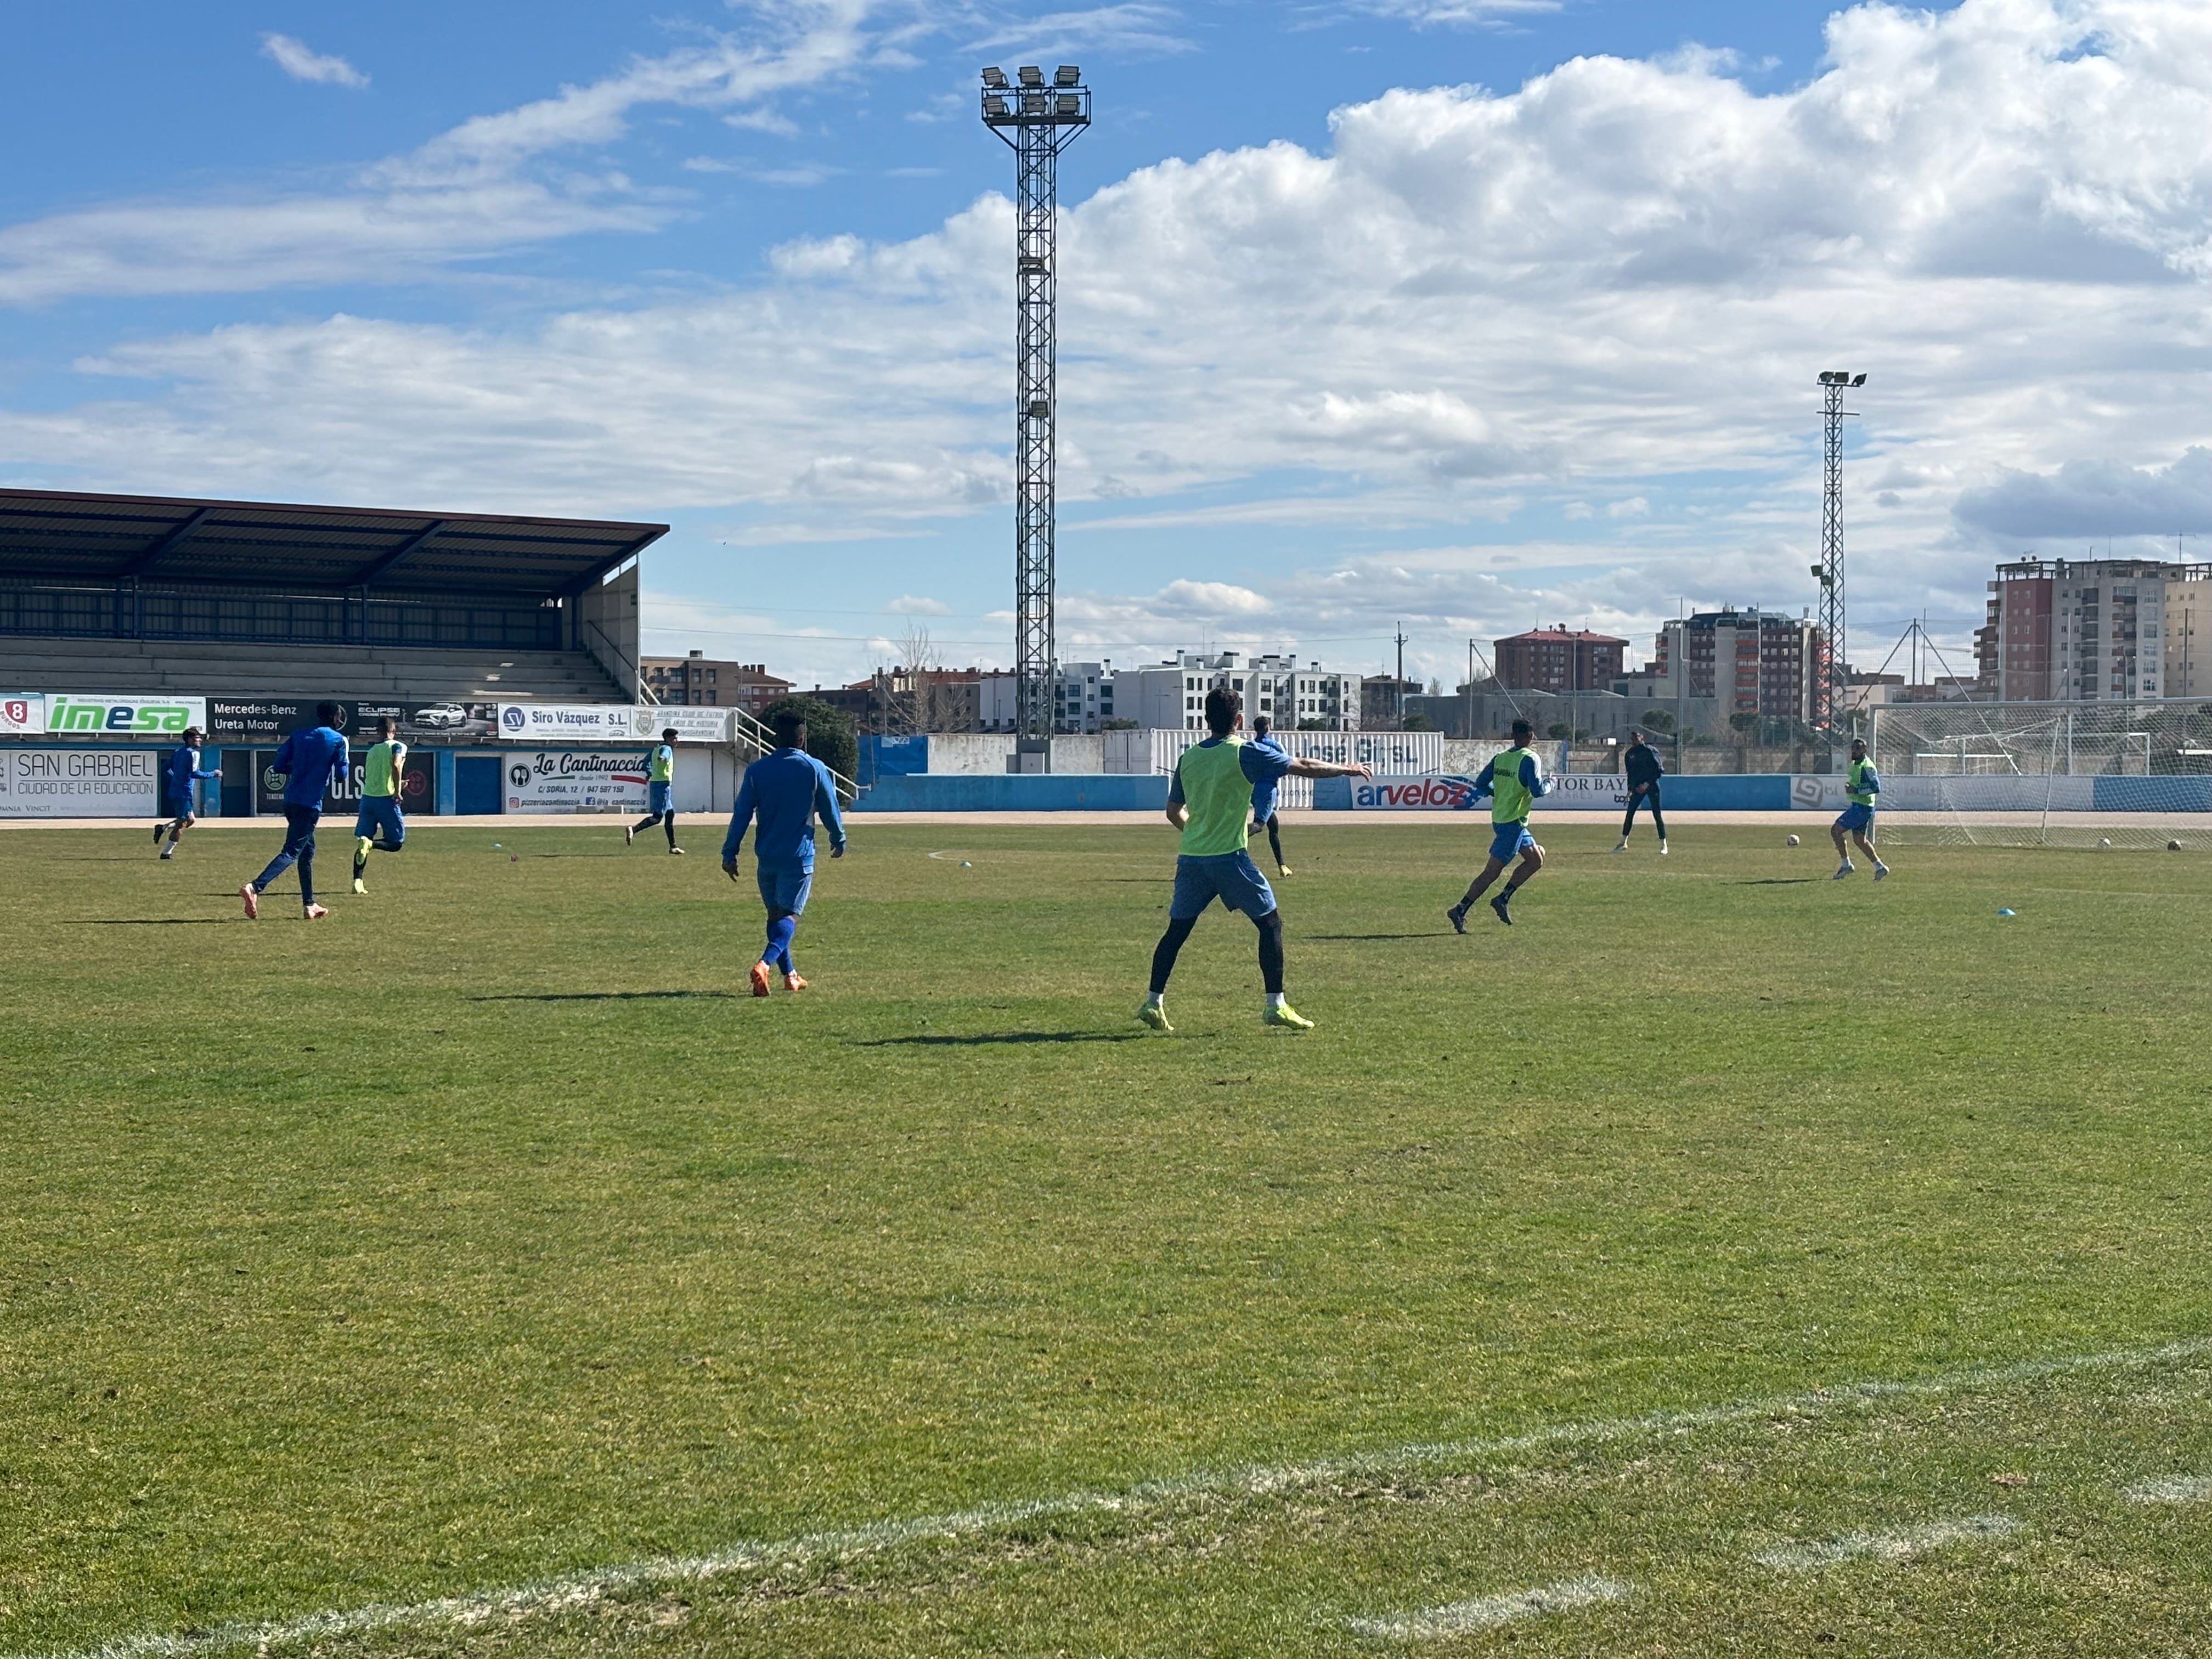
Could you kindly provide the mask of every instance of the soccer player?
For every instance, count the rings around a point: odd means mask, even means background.
[[[1623,755],[1623,769],[1630,796],[1622,826],[1620,842],[1613,851],[1617,854],[1626,851],[1639,805],[1648,808],[1659,840],[1659,852],[1662,856],[1668,854],[1668,838],[1662,809],[1661,782],[1665,769],[1656,750],[1650,746],[1641,728],[1631,728],[1632,743]]]
[[[1468,912],[1514,858],[1520,860],[1513,877],[1490,904],[1499,921],[1510,926],[1510,902],[1513,895],[1539,872],[1544,854],[1533,837],[1527,822],[1534,800],[1548,793],[1550,787],[1531,749],[1534,728],[1527,720],[1516,720],[1511,724],[1512,746],[1492,759],[1475,779],[1475,798],[1489,795],[1492,801],[1493,838],[1486,867],[1467,890],[1462,901],[1446,912],[1454,929],[1463,935]]]
[[[219,777],[219,769],[200,768],[202,733],[198,726],[190,726],[182,733],[182,741],[168,757],[166,774],[170,801],[176,816],[154,826],[153,839],[158,848],[167,833],[167,845],[159,854],[163,860],[173,859],[184,831],[196,823],[194,786],[200,780]]]
[[[1279,747],[1231,740],[1241,720],[1241,699],[1236,692],[1218,686],[1207,693],[1204,709],[1210,738],[1185,750],[1176,769],[1165,816],[1182,832],[1168,926],[1154,952],[1148,999],[1137,1013],[1140,1022],[1161,1032],[1172,1032],[1164,1006],[1164,992],[1180,949],[1214,898],[1249,916],[1258,929],[1258,957],[1267,998],[1263,1023],[1297,1030],[1312,1030],[1313,1023],[1291,1009],[1285,1000],[1281,919],[1272,890],[1246,851],[1255,788],[1261,779],[1372,775],[1366,766],[1287,757]]]
[[[342,713],[337,702],[323,702],[316,705],[317,726],[295,731],[284,738],[270,769],[285,776],[284,808],[289,830],[283,848],[259,876],[239,890],[247,920],[258,918],[258,897],[278,876],[297,861],[304,919],[312,921],[327,915],[327,909],[314,902],[313,887],[314,836],[327,787],[334,781],[344,781],[350,772],[348,739],[334,728]]]
[[[396,739],[396,722],[389,716],[378,719],[378,742],[370,748],[364,759],[362,790],[355,827],[356,843],[353,863],[353,892],[366,894],[364,878],[369,852],[374,850],[396,854],[403,850],[405,833],[402,799],[406,744]]]
[[[679,734],[675,727],[663,729],[660,744],[651,753],[648,764],[648,811],[638,823],[625,829],[625,845],[633,843],[635,835],[659,823],[665,828],[669,854],[681,855],[684,850],[676,844],[676,815],[672,803],[672,777],[675,756],[673,746]]]
[[[1287,877],[1293,872],[1284,862],[1279,837],[1279,819],[1276,809],[1277,779],[1270,775],[1254,782],[1252,796],[1253,834],[1256,834],[1264,829],[1280,876]],[[1253,745],[1287,757],[1286,752],[1271,736],[1272,720],[1268,715],[1256,715],[1253,722]]]
[[[1841,861],[1832,878],[1841,881],[1855,872],[1845,841],[1847,831],[1872,864],[1875,882],[1884,879],[1890,871],[1875,852],[1873,843],[1876,799],[1881,787],[1875,768],[1869,757],[1864,738],[1852,739],[1845,781],[1850,805],[1832,824],[1831,836]]]
[[[738,852],[749,824],[757,822],[754,838],[757,887],[767,912],[766,947],[750,973],[751,994],[758,999],[770,995],[770,970],[781,971],[787,989],[795,993],[809,986],[794,968],[790,947],[810,893],[815,853],[814,823],[817,816],[830,834],[832,859],[842,858],[847,842],[831,773],[805,751],[806,726],[802,717],[787,711],[775,723],[778,747],[746,768],[722,850],[722,870],[734,882],[738,877]]]

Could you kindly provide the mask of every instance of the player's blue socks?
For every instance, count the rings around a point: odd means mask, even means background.
[[[767,926],[767,944],[762,959],[770,966],[787,975],[793,971],[789,946],[794,936],[798,917],[787,915],[771,918]]]

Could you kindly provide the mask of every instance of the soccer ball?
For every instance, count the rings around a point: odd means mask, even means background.
[[[2167,850],[2173,851],[2179,851],[2183,850],[2182,843],[2178,840],[2170,840],[2167,844]]]
[[[1785,845],[1794,848],[1800,845],[1800,837],[1795,834],[1790,834],[1785,837]]]
[[[2100,848],[2109,848],[2112,843],[2109,838],[2100,838],[2098,844]]]

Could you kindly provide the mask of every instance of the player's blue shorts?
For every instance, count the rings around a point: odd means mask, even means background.
[[[672,811],[672,784],[669,782],[649,782],[647,811],[657,816]]]
[[[357,837],[379,836],[386,845],[397,846],[404,842],[405,833],[403,814],[397,797],[364,795],[360,801],[354,833]]]
[[[1847,831],[1871,830],[1875,823],[1875,809],[1872,805],[1850,805],[1834,822],[1834,828]]]
[[[1278,908],[1270,885],[1245,851],[1210,857],[1178,856],[1170,914],[1173,921],[1199,918],[1216,898],[1231,909],[1239,911],[1257,922]]]
[[[757,882],[761,898],[769,909],[795,915],[802,914],[811,891],[811,866],[770,865],[757,860]]]
[[[1490,850],[1490,857],[1501,862],[1510,862],[1524,852],[1534,848],[1536,844],[1525,820],[1494,823],[1493,837]]]

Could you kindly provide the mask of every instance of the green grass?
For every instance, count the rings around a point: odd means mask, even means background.
[[[2212,1507],[2130,1505],[2118,1492],[2140,1476],[2212,1473],[2212,1359],[2188,1354],[1805,1411],[1379,1462],[1265,1492],[1213,1474],[1267,1467],[2212,1334],[2211,866],[2196,855],[1898,848],[1889,884],[1829,884],[1826,844],[1785,851],[1778,830],[1683,829],[1665,863],[1591,825],[1549,829],[1553,863],[1504,927],[1443,922],[1481,839],[1472,829],[1291,828],[1285,900],[1293,1001],[1321,1027],[1308,1037],[1262,1030],[1249,925],[1216,911],[1183,953],[1164,1038],[1131,1022],[1164,908],[1172,840],[1158,830],[861,827],[821,878],[799,945],[812,992],[759,1004],[742,994],[760,911],[716,872],[708,829],[678,861],[587,829],[424,830],[349,896],[307,927],[284,890],[247,927],[232,894],[275,838],[210,829],[161,866],[138,832],[0,834],[0,1654],[495,1589],[624,1563],[1019,1500],[1183,1481],[1141,1502],[629,1586],[563,1610],[323,1638],[326,1653],[1350,1653],[1390,1650],[1346,1623],[1599,1573],[1637,1586],[1628,1599],[1459,1638],[1456,1651],[2041,1652],[2180,1650],[2212,1605]],[[1792,1576],[1746,1563],[1765,1545],[1987,1512],[2020,1522],[2006,1538]]]

